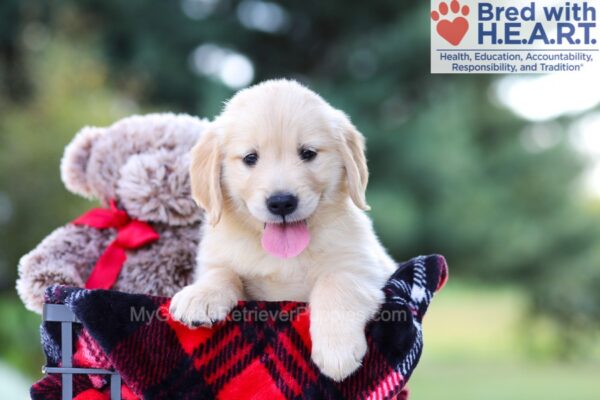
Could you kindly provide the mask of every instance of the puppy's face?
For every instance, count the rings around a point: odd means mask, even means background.
[[[367,172],[364,155],[364,140],[343,113],[334,109],[315,93],[294,82],[286,81],[270,81],[241,91],[234,96],[193,150],[191,171],[193,196],[208,213],[212,223],[216,225],[222,212],[236,212],[240,218],[249,219],[261,228],[266,225],[308,221],[321,205],[340,201],[350,195],[358,207],[366,209],[364,194],[367,181]]]
[[[243,213],[247,212],[260,223],[277,223],[307,220],[315,211],[321,202],[333,201],[341,191],[343,172],[343,160],[337,149],[339,143],[332,131],[332,127],[319,104],[311,104],[310,99],[281,98],[276,93],[248,102],[233,101],[227,112],[234,115],[224,127],[222,173],[222,181],[225,191],[235,207]]]

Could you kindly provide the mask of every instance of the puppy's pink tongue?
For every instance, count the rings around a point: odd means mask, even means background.
[[[308,245],[310,241],[310,237],[305,220],[299,222],[284,224],[266,224],[262,237],[261,243],[263,248],[271,255],[281,258],[290,258],[299,255]]]

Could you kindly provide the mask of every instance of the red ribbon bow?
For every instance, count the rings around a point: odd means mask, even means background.
[[[98,208],[90,210],[73,221],[77,225],[84,225],[99,229],[116,228],[118,232],[116,237],[105,250],[98,260],[85,284],[85,289],[109,289],[114,285],[127,258],[125,250],[138,248],[159,239],[159,234],[146,223],[130,218],[126,212],[117,208],[115,201],[110,200],[110,209]]]

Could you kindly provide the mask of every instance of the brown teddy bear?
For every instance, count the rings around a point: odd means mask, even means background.
[[[26,307],[34,312],[41,312],[45,287],[56,284],[93,288],[108,288],[125,292],[172,296],[181,288],[191,283],[199,237],[199,228],[203,214],[191,198],[188,172],[189,152],[209,122],[188,115],[151,114],[125,118],[106,128],[88,127],[81,130],[66,148],[61,164],[61,178],[69,191],[99,201],[106,208],[93,210],[51,233],[33,250],[20,260],[17,290]]]

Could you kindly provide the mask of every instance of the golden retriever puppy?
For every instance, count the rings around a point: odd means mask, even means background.
[[[381,289],[395,268],[395,264],[380,243],[364,210],[368,209],[365,199],[368,173],[364,151],[364,139],[345,114],[334,108],[318,95],[295,81],[271,80],[240,91],[226,105],[223,112],[209,126],[193,150],[190,172],[194,199],[205,210],[208,223],[203,226],[195,283],[185,288],[174,296],[170,309],[174,318],[191,327],[206,326],[225,318],[237,301],[244,299],[275,301],[290,300],[309,302],[311,314],[312,359],[324,374],[335,380],[342,380],[358,368],[367,349],[364,327],[378,309],[384,297]]]

